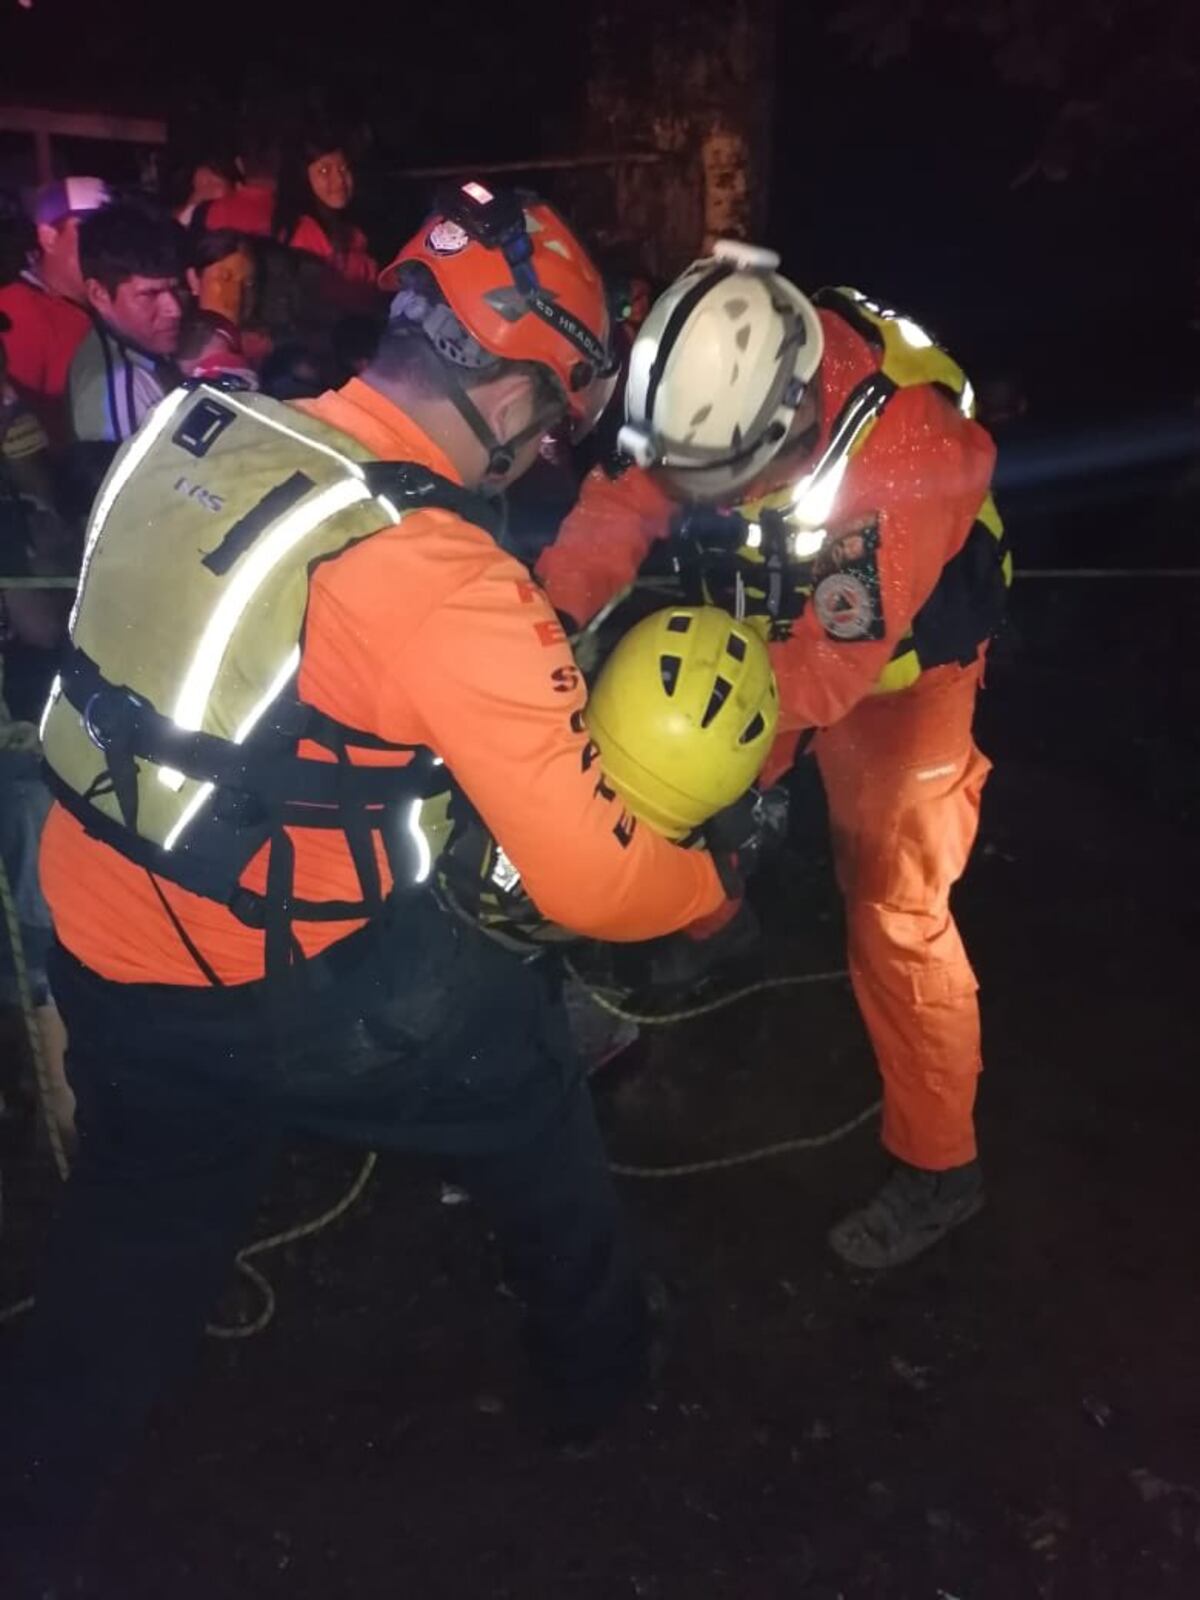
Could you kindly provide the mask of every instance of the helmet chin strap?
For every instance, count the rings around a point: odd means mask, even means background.
[[[560,419],[564,408],[559,405],[542,404],[526,426],[504,442],[498,438],[471,398],[469,392],[454,375],[449,374],[448,396],[458,413],[487,454],[486,478],[504,479],[512,469],[519,451],[530,441],[541,436]]]
[[[512,469],[518,452],[530,440],[543,434],[559,420],[566,408],[560,403],[542,403],[525,427],[507,440],[500,440],[471,397],[467,387],[458,376],[455,364],[439,357],[429,340],[426,328],[420,320],[413,318],[423,335],[418,346],[423,359],[436,373],[447,397],[487,456],[485,479],[503,480]],[[487,367],[476,365],[473,371],[486,375]]]
[[[451,376],[447,384],[448,396],[457,411],[487,455],[486,476],[501,478],[510,471],[515,459],[515,453],[511,445],[502,444],[461,383]]]
[[[485,351],[445,304],[433,300],[413,287],[399,290],[392,303],[392,321],[407,323],[420,333],[419,349],[426,364],[436,369],[443,391],[488,457],[485,478],[503,480],[511,471],[520,448],[555,425],[567,408],[561,400],[539,405],[527,426],[507,440],[500,440],[471,397],[457,372],[466,370],[486,379],[494,366],[499,377],[505,364]]]

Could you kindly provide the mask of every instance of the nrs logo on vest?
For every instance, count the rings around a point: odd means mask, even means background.
[[[174,492],[193,501],[206,511],[218,513],[224,508],[225,498],[198,483],[194,483],[185,476],[179,476],[172,487]]]

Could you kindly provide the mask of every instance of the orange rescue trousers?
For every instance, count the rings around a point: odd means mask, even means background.
[[[981,1058],[977,983],[950,909],[950,890],[964,871],[977,831],[981,793],[991,765],[973,743],[972,720],[983,661],[966,668],[954,665],[930,669],[909,691],[870,696],[816,739],[813,747],[828,800],[836,869],[846,905],[849,965],[854,991],[876,1054],[884,1086],[883,1144],[897,1158],[927,1170],[943,1170],[969,1162],[976,1156],[973,1109]]]

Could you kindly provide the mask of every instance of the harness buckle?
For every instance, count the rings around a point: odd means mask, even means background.
[[[269,714],[269,725],[284,738],[298,740],[306,736],[314,717],[313,709],[294,697],[277,699]]]
[[[252,828],[261,825],[266,819],[266,808],[260,799],[251,792],[226,786],[219,786],[212,797],[212,815],[215,820],[228,824],[236,829]]]
[[[106,686],[94,692],[88,699],[81,713],[82,725],[90,740],[97,748],[106,753],[127,734],[132,714],[145,707],[147,703],[128,689]]]

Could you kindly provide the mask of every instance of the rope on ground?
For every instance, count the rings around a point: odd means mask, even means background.
[[[1200,578],[1200,567],[1069,568],[1016,568],[1013,575],[1017,579],[1173,579]],[[585,640],[597,633],[601,625],[635,587],[650,591],[674,592],[676,586],[671,578],[642,580],[624,589],[571,638],[572,645]],[[78,586],[78,575],[0,576],[0,589],[63,590],[75,591]]]
[[[53,1093],[40,1024],[33,998],[18,910],[4,863],[0,859],[0,900],[17,983],[18,996],[34,1067],[39,1103],[58,1177],[65,1181],[69,1175],[70,1166],[55,1112]],[[35,1299],[29,1297],[0,1310],[0,1326],[15,1320],[32,1308]]]
[[[56,1114],[53,1091],[40,1023],[34,1001],[18,911],[9,878],[4,863],[0,859],[0,899],[16,977],[19,1001],[34,1067],[40,1107],[58,1177],[65,1181],[69,1174],[70,1166]]]
[[[370,1181],[377,1165],[377,1152],[367,1152],[354,1182],[337,1203],[313,1219],[254,1242],[239,1252],[235,1259],[235,1269],[253,1285],[263,1297],[264,1305],[258,1316],[249,1323],[229,1325],[208,1324],[205,1331],[212,1337],[229,1340],[250,1338],[265,1329],[274,1315],[276,1299],[272,1286],[265,1276],[250,1264],[251,1259],[320,1232],[337,1220],[355,1205]]]
[[[1200,578],[1200,568],[1037,568],[1029,569],[1017,568],[1013,577],[1020,580],[1037,579],[1069,580],[1080,579],[1179,579]]]
[[[675,1179],[730,1170],[791,1153],[827,1147],[843,1139],[874,1118],[883,1104],[877,1100],[850,1120],[822,1134],[799,1136],[728,1156],[675,1164],[648,1166],[611,1162],[611,1170],[618,1176],[642,1180]],[[845,970],[765,978],[713,998],[707,1002],[667,1013],[635,1013],[612,997],[619,991],[592,985],[584,979],[570,960],[565,960],[566,969],[601,1009],[618,1019],[651,1026],[676,1024],[714,1013],[755,993],[786,988],[832,982],[848,978]]]
[[[883,1101],[877,1100],[851,1119],[822,1134],[796,1137],[737,1154],[686,1163],[658,1166],[645,1166],[611,1163],[611,1170],[620,1177],[648,1180],[673,1179],[728,1170],[791,1153],[827,1147],[843,1139],[874,1118],[881,1109]]]
[[[33,1308],[35,1302],[34,1297],[30,1296],[9,1306],[0,1310],[0,1326],[16,1320]]]
[[[0,576],[0,589],[76,590],[79,582],[78,575],[47,575],[33,576],[24,575],[20,576]]]
[[[603,1010],[618,1019],[647,1026],[672,1025],[714,1013],[756,993],[790,987],[811,985],[847,979],[849,974],[844,970],[807,974],[797,974],[764,978],[694,1006],[663,1013],[634,1012],[612,997],[622,992],[602,986],[594,986],[583,977],[568,958],[564,963],[570,975],[586,989],[591,999]]]
[[[270,1281],[251,1263],[251,1259],[324,1230],[354,1206],[369,1183],[377,1164],[377,1152],[369,1152],[365,1157],[352,1184],[337,1203],[311,1220],[253,1242],[238,1253],[234,1262],[235,1270],[253,1285],[262,1298],[262,1308],[255,1318],[243,1324],[208,1324],[205,1331],[213,1338],[231,1340],[250,1338],[263,1331],[273,1319],[276,1307],[276,1296]],[[15,1320],[33,1308],[36,1299],[31,1296],[0,1310],[0,1326]]]

